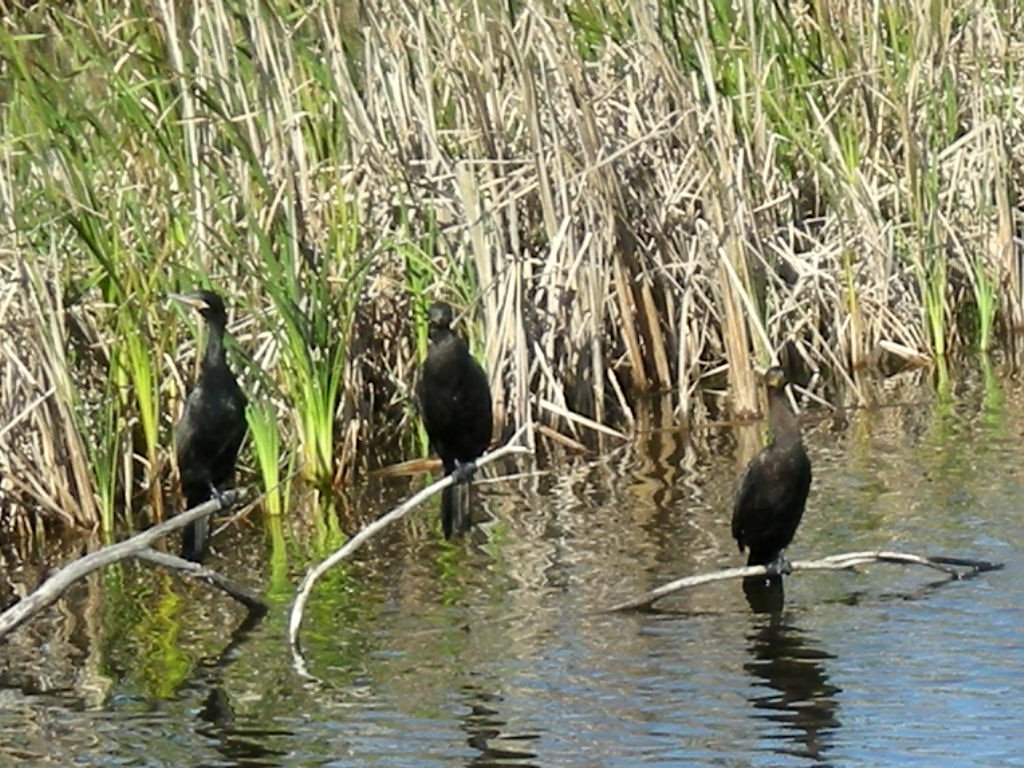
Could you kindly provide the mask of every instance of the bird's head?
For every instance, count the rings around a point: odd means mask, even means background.
[[[428,322],[431,330],[449,329],[453,320],[453,311],[451,306],[445,302],[436,302],[430,306],[428,313]]]
[[[212,291],[203,290],[183,294],[171,293],[169,298],[187,305],[195,309],[208,323],[226,326],[226,311],[224,303],[220,296]]]
[[[770,390],[779,390],[783,389],[787,381],[786,375],[784,369],[778,366],[775,366],[768,369],[764,375],[764,380],[766,387]]]

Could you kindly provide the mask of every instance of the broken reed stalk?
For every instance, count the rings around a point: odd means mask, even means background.
[[[366,526],[326,559],[308,571],[299,587],[290,613],[288,639],[293,655],[294,666],[299,673],[308,677],[299,645],[299,633],[306,603],[317,580],[326,572],[346,558],[363,544],[386,527],[400,519],[432,496],[453,484],[454,480],[451,475],[447,475],[420,491],[386,514]],[[477,468],[511,454],[532,453],[532,449],[518,443],[528,428],[527,424],[517,430],[506,444],[480,457],[475,463]],[[527,443],[532,445],[532,437]]]
[[[539,407],[543,410],[597,432],[625,441],[630,439],[621,432],[571,410],[560,406],[542,397],[539,401]]]
[[[245,489],[230,489],[216,498],[181,513],[130,538],[81,557],[53,574],[33,592],[0,615],[0,639],[58,600],[74,582],[103,567],[134,557],[186,572],[191,577],[200,578],[222,589],[251,609],[266,611],[266,605],[243,588],[208,569],[176,557],[155,552],[150,548],[157,540],[197,519],[233,505],[245,496]]]
[[[873,562],[887,562],[919,565],[939,570],[954,579],[961,579],[984,572],[1003,568],[1002,564],[963,558],[936,556],[932,557],[886,550],[872,550],[837,554],[816,560],[794,561],[790,562],[790,572],[824,570],[846,570],[862,564]],[[721,580],[769,575],[768,569],[762,565],[730,568],[723,570],[681,578],[663,585],[639,597],[619,603],[605,610],[607,613],[641,609],[648,607],[661,598],[682,590]]]

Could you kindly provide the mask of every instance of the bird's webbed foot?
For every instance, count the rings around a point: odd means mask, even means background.
[[[210,485],[210,499],[218,501],[221,507],[226,507],[224,496],[224,492],[219,489],[211,482]]]
[[[455,459],[455,468],[451,474],[455,484],[467,483],[472,480],[477,468],[474,461],[469,461],[463,462]]]
[[[768,576],[777,576],[788,575],[792,573],[792,566],[789,560],[785,557],[784,553],[780,552],[775,559],[765,565]]]

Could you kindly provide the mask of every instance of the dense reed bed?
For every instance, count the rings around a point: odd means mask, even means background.
[[[331,2],[107,0],[8,5],[0,25],[0,514],[21,528],[51,521],[108,527],[150,502],[158,514],[170,480],[170,432],[194,368],[197,326],[162,299],[167,292],[206,284],[222,292],[232,310],[233,362],[253,402],[252,463],[274,490],[294,474],[313,487],[336,485],[389,454],[422,455],[426,450],[410,398],[415,368],[425,349],[424,310],[433,298],[448,299],[463,312],[462,329],[486,364],[504,426],[533,418],[572,435],[568,412],[627,427],[638,392],[668,390],[679,420],[698,424],[711,413],[757,410],[756,368],[781,358],[804,376],[816,371],[860,399],[857,371],[944,362],[955,351],[1003,344],[1022,326],[1020,193],[1024,170],[1024,19],[1019,4],[1000,0],[817,3],[665,2],[484,3],[472,0]]]

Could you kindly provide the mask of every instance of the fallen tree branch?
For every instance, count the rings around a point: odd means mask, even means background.
[[[220,589],[245,606],[252,615],[263,616],[267,611],[267,604],[243,586],[215,571],[198,563],[157,550],[148,548],[133,554],[138,559],[153,563],[182,573],[189,578],[203,582]]]
[[[825,570],[847,570],[859,565],[872,562],[887,562],[920,565],[938,570],[955,579],[967,578],[982,572],[1000,569],[1003,564],[968,559],[938,556],[932,557],[886,550],[872,550],[833,555],[816,560],[794,561],[790,562],[790,572]],[[761,565],[733,568],[681,578],[661,586],[639,597],[613,605],[604,612],[614,612],[634,610],[648,607],[656,601],[666,596],[682,590],[721,580],[769,575],[768,569]]]
[[[364,527],[340,548],[316,566],[308,571],[300,585],[290,613],[288,638],[293,657],[295,669],[304,676],[311,677],[306,670],[299,645],[299,633],[304,612],[304,607],[317,580],[327,571],[343,560],[381,530],[400,519],[431,497],[455,482],[451,475],[447,475],[418,492],[391,511]],[[477,468],[510,454],[532,453],[531,448],[516,444],[527,429],[525,425],[511,437],[506,444],[480,457],[475,462]]]
[[[0,639],[14,629],[52,604],[76,581],[101,568],[151,550],[152,544],[172,531],[182,528],[190,522],[233,505],[245,495],[244,489],[232,489],[211,500],[183,512],[130,538],[83,556],[53,574],[34,591],[0,615]]]

